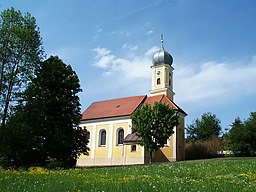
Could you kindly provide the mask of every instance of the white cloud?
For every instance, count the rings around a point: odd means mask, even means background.
[[[113,30],[112,35],[116,35],[129,36],[131,35],[130,32],[124,31],[114,31]]]
[[[199,104],[206,104],[208,105],[213,104],[213,105],[231,100],[246,94],[255,94],[256,90],[252,84],[256,78],[256,61],[252,59],[252,62],[248,64],[243,64],[239,65],[231,63],[220,63],[213,61],[202,63],[199,69],[193,69],[194,65],[181,66],[177,67],[177,71],[174,72],[175,78],[175,90],[177,94],[177,98],[181,103],[185,103],[196,102]]]
[[[151,78],[150,71],[150,67],[152,62],[151,59],[153,54],[157,49],[156,47],[152,47],[152,48],[146,51],[143,55],[135,56],[132,58],[121,58],[116,56],[111,53],[111,51],[105,48],[97,48],[93,49],[97,54],[95,57],[95,62],[93,65],[97,67],[105,69],[104,74],[109,76],[113,74],[113,78],[116,78],[121,77],[121,78],[126,80],[127,84],[131,81],[136,81],[136,79],[147,78],[145,79]],[[116,76],[116,72],[118,72],[118,77]]]
[[[210,106],[219,105],[223,103],[231,101],[238,98],[242,98],[246,94],[256,94],[256,90],[254,84],[256,77],[256,56],[250,63],[244,64],[224,63],[213,61],[204,62],[200,65],[191,64],[174,64],[175,71],[174,72],[174,85],[175,99],[181,106],[196,105],[205,105]],[[94,50],[97,54],[95,60],[94,66],[104,69],[103,74],[111,83],[105,82],[106,85],[117,91],[124,87],[130,91],[132,95],[139,93],[138,90],[142,90],[143,94],[148,94],[151,87],[151,71],[150,67],[152,63],[152,54],[159,49],[157,47],[153,47],[140,55],[136,55],[131,58],[128,57],[130,53],[127,53],[127,57],[119,57],[111,53],[111,51],[105,48],[95,48]],[[113,87],[113,81],[115,85]]]
[[[154,31],[152,30],[150,30],[146,32],[146,35],[150,35],[154,33]]]
[[[125,43],[126,44],[123,44],[122,48],[127,49],[130,51],[134,51],[138,50],[139,46],[137,45],[133,45]]]
[[[97,48],[93,49],[97,54],[95,58],[97,62],[94,65],[100,68],[106,69],[107,67],[108,69],[110,65],[111,66],[115,58],[114,55],[111,54],[110,50],[109,50],[105,48]]]

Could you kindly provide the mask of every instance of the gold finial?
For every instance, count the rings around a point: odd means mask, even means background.
[[[163,51],[164,49],[164,47],[163,42],[164,42],[163,38],[163,34],[161,34],[161,47],[160,47]]]

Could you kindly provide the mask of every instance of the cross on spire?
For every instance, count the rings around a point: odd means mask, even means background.
[[[161,34],[161,45],[160,49],[164,50],[164,44],[163,46],[164,41],[163,38],[163,34]]]

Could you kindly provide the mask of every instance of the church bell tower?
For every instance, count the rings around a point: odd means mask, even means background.
[[[174,94],[173,89],[173,72],[174,68],[172,67],[173,59],[171,55],[166,51],[164,50],[163,41],[163,37],[161,34],[161,46],[160,50],[154,53],[152,60],[153,65],[151,66],[152,72],[152,87],[150,92],[150,96],[154,96],[163,94],[167,96],[169,99],[173,101]]]

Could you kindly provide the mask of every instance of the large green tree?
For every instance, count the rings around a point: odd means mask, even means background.
[[[152,106],[148,104],[144,104],[137,109],[131,116],[133,128],[136,133],[142,140],[140,144],[145,147],[146,151],[148,151],[150,155],[150,162],[152,162],[152,152],[156,151],[165,145],[167,139],[174,133],[174,129],[178,124],[178,112],[170,108],[167,104],[163,103],[155,102],[156,103]]]
[[[78,126],[81,118],[80,105],[78,93],[81,91],[78,77],[71,67],[71,66],[64,63],[57,57],[52,56],[44,62],[36,77],[29,86],[27,92],[26,90],[27,109],[32,115],[31,121],[31,126],[35,127],[38,131],[43,144],[43,154],[48,158],[62,162],[67,165],[74,165],[78,156],[82,153],[87,154],[87,146],[88,140],[86,136],[86,130],[82,129]]]
[[[231,128],[228,135],[230,140],[230,149],[235,153],[239,155],[254,155],[256,152],[256,112],[251,112],[249,118],[243,122],[239,119],[241,118],[236,118],[234,122],[232,123]]]
[[[23,105],[17,105],[13,111],[14,111],[8,120],[4,128],[5,129],[1,129],[0,138],[1,142],[0,149],[0,166],[5,167],[23,167],[36,166],[40,165],[40,166],[44,165],[45,159],[41,152],[42,142],[40,142],[41,139],[36,129],[27,123],[31,120],[30,116],[31,114],[27,111]]]
[[[37,71],[36,76],[32,81],[25,92],[25,102],[19,106],[16,112],[7,124],[7,128],[19,130],[11,137],[20,139],[20,146],[18,146],[19,152],[24,153],[14,157],[17,159],[17,165],[19,165],[21,157],[31,154],[37,155],[37,158],[27,159],[28,164],[34,164],[44,166],[48,162],[57,162],[62,164],[61,166],[69,167],[75,165],[76,161],[80,154],[87,154],[89,150],[87,146],[88,142],[87,133],[86,129],[83,129],[78,126],[81,118],[80,105],[78,94],[81,91],[78,77],[71,67],[71,66],[64,63],[57,57],[50,56],[50,58],[43,62],[42,67]],[[25,138],[29,141],[27,144],[23,142]],[[11,142],[10,146],[15,147]],[[16,122],[20,119],[19,123]]]
[[[188,125],[186,129],[187,139],[190,140],[206,140],[210,139],[214,137],[218,137],[220,133],[221,129],[220,120],[215,116],[217,115],[207,112],[209,113],[204,113],[200,119],[197,118],[192,124]]]
[[[0,13],[0,122],[2,126],[4,126],[7,118],[12,106],[20,99],[23,92],[26,88],[29,81],[31,81],[34,76],[35,72],[40,66],[40,62],[43,58],[43,52],[42,43],[38,27],[37,27],[35,18],[28,13],[23,14],[19,11],[17,11],[13,8],[8,9]]]
[[[248,133],[247,132],[244,124],[238,116],[231,125],[231,129],[230,130],[228,134],[227,132],[227,137],[230,141],[229,142],[230,149],[235,153],[239,153],[247,155],[249,154],[249,151],[247,141],[247,137]]]

